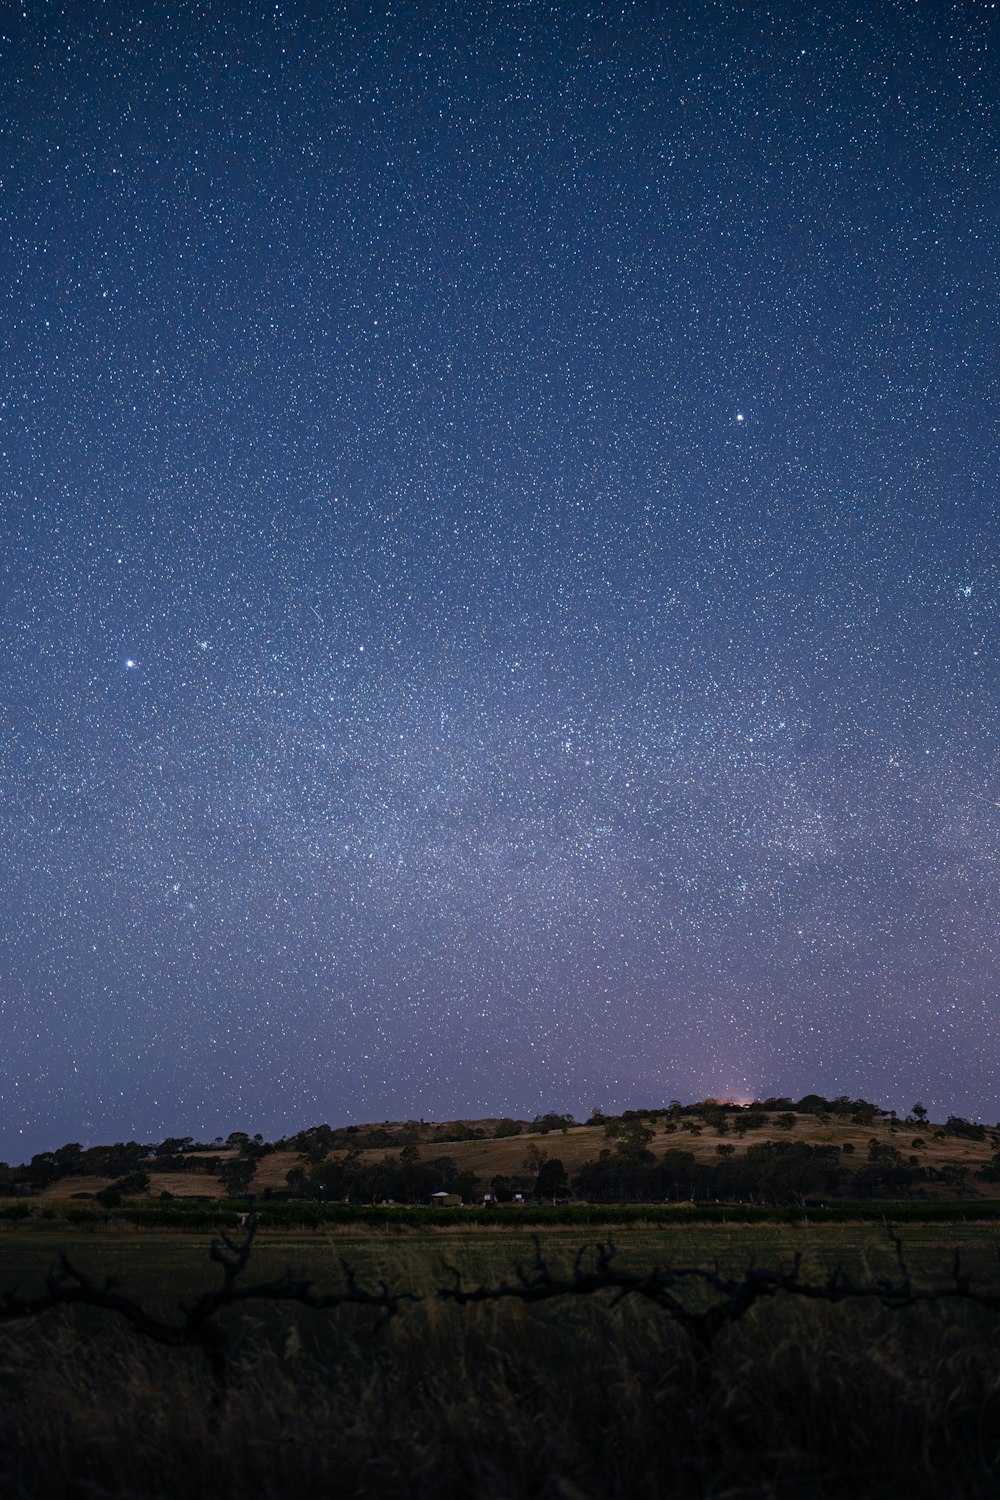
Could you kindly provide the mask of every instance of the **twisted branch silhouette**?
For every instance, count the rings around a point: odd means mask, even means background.
[[[720,1331],[745,1315],[756,1303],[780,1294],[833,1303],[869,1300],[893,1310],[955,1298],[992,1312],[1000,1312],[1000,1295],[976,1290],[962,1272],[959,1254],[955,1252],[950,1283],[941,1287],[915,1288],[900,1239],[889,1231],[896,1253],[898,1278],[877,1278],[867,1283],[856,1283],[839,1264],[819,1282],[803,1280],[799,1253],[787,1267],[758,1267],[753,1261],[738,1275],[723,1273],[719,1267],[677,1266],[654,1267],[646,1272],[629,1272],[613,1264],[617,1251],[612,1243],[596,1245],[594,1266],[585,1267],[586,1245],[578,1251],[569,1277],[554,1276],[542,1255],[540,1240],[535,1236],[535,1258],[528,1269],[516,1264],[517,1281],[469,1287],[457,1267],[445,1264],[453,1283],[437,1292],[440,1298],[464,1305],[509,1299],[532,1304],[557,1298],[612,1292],[611,1306],[632,1295],[650,1301],[680,1326],[698,1344],[707,1349]],[[687,1283],[715,1294],[716,1299],[706,1307],[692,1306],[677,1294]]]
[[[427,1296],[463,1306],[510,1300],[533,1304],[560,1298],[609,1293],[612,1308],[631,1295],[653,1303],[706,1352],[721,1330],[736,1323],[759,1302],[782,1295],[818,1302],[873,1301],[893,1310],[952,1299],[1000,1313],[1000,1294],[977,1290],[964,1274],[957,1250],[948,1284],[922,1288],[914,1285],[900,1238],[889,1230],[896,1255],[896,1275],[856,1283],[839,1264],[819,1282],[803,1279],[800,1254],[786,1267],[758,1267],[752,1260],[740,1274],[725,1273],[719,1267],[665,1266],[635,1273],[615,1265],[616,1249],[612,1243],[594,1245],[592,1265],[587,1263],[588,1245],[578,1249],[569,1276],[553,1275],[535,1235],[535,1256],[528,1268],[516,1263],[516,1281],[468,1286],[460,1269],[444,1263],[450,1282]],[[9,1289],[0,1298],[0,1323],[13,1323],[64,1306],[96,1307],[120,1315],[140,1336],[171,1348],[198,1348],[206,1358],[219,1402],[224,1399],[233,1345],[218,1315],[223,1309],[254,1301],[284,1302],[323,1312],[353,1304],[377,1311],[376,1330],[407,1306],[425,1300],[425,1295],[409,1290],[393,1291],[383,1279],[370,1288],[362,1284],[346,1261],[340,1260],[347,1285],[334,1292],[317,1292],[310,1280],[287,1269],[271,1280],[243,1283],[257,1230],[252,1220],[241,1240],[224,1234],[212,1241],[208,1256],[222,1271],[222,1284],[180,1304],[178,1321],[166,1321],[123,1292],[111,1276],[97,1284],[62,1253],[47,1278],[45,1293],[28,1299]],[[704,1306],[682,1295],[688,1287],[715,1298]]]
[[[251,1301],[287,1302],[322,1312],[350,1304],[377,1310],[376,1329],[386,1324],[406,1302],[420,1300],[413,1292],[393,1292],[383,1280],[372,1290],[361,1284],[346,1261],[341,1262],[347,1285],[337,1292],[315,1292],[312,1281],[287,1269],[272,1280],[244,1283],[240,1280],[247,1268],[257,1228],[252,1221],[240,1240],[223,1233],[211,1242],[208,1258],[222,1270],[222,1284],[179,1305],[180,1319],[172,1322],[157,1317],[136,1300],[124,1294],[112,1276],[97,1284],[61,1252],[56,1266],[47,1274],[45,1294],[31,1298],[20,1297],[14,1288],[0,1296],[0,1324],[34,1317],[59,1306],[94,1306],[118,1314],[146,1339],[171,1348],[198,1347],[206,1358],[217,1392],[225,1390],[232,1347],[228,1333],[216,1317],[223,1309]]]

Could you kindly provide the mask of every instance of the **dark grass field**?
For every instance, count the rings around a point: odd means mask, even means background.
[[[621,1264],[638,1270],[656,1264],[711,1265],[738,1271],[752,1259],[763,1265],[779,1265],[800,1254],[804,1271],[817,1276],[840,1264],[855,1278],[893,1273],[897,1252],[888,1232],[889,1223],[680,1225],[666,1229],[656,1225],[602,1225],[596,1230],[563,1226],[526,1231],[514,1225],[494,1230],[450,1224],[428,1229],[374,1230],[357,1226],[298,1231],[258,1231],[253,1251],[252,1279],[267,1279],[287,1267],[304,1270],[321,1286],[339,1284],[344,1260],[362,1277],[378,1277],[423,1293],[440,1282],[444,1263],[458,1266],[471,1278],[497,1279],[510,1274],[517,1263],[533,1259],[536,1234],[552,1265],[567,1265],[581,1244],[613,1242]],[[96,1278],[113,1274],[130,1294],[151,1300],[162,1310],[219,1279],[208,1256],[209,1232],[148,1231],[126,1226],[79,1227],[41,1224],[0,1228],[0,1290],[15,1286],[25,1294],[39,1291],[60,1250]],[[916,1277],[931,1281],[949,1277],[956,1251],[965,1270],[975,1278],[1000,1282],[1000,1225],[972,1222],[963,1224],[908,1224],[895,1230],[903,1243],[907,1262]]]
[[[993,1496],[1000,1492],[1000,1316],[955,1303],[892,1312],[876,1304],[807,1305],[779,1296],[756,1307],[703,1351],[659,1309],[629,1299],[614,1308],[604,1293],[534,1306],[507,1303],[460,1308],[427,1299],[376,1331],[374,1314],[358,1307],[327,1313],[257,1303],[225,1315],[237,1349],[231,1387],[220,1407],[198,1352],[165,1350],[144,1343],[103,1311],[59,1311],[0,1329],[0,1493],[19,1497],[356,1496],[581,1500],[706,1496],[716,1500],[848,1496]],[[444,1262],[460,1266],[471,1280],[498,1281],[535,1255],[530,1235],[445,1227],[397,1233],[357,1230],[259,1234],[247,1275],[264,1280],[291,1264],[328,1289],[343,1284],[342,1259],[359,1274],[425,1293],[445,1281]],[[0,1286],[37,1292],[58,1248],[93,1276],[117,1275],[129,1293],[164,1312],[219,1277],[207,1258],[207,1237],[167,1232],[30,1226],[0,1231]],[[776,1265],[801,1252],[805,1271],[817,1277],[838,1262],[859,1280],[894,1274],[895,1250],[883,1228],[869,1224],[601,1228],[627,1268],[664,1264]],[[1000,1290],[994,1225],[907,1226],[903,1235],[909,1267],[920,1284],[947,1281],[956,1248],[972,1281]],[[566,1270],[582,1236],[561,1226],[541,1234],[542,1252],[556,1270]]]

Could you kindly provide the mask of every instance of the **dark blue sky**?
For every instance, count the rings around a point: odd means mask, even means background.
[[[0,1153],[13,1160],[62,1141],[296,1128],[309,1122],[620,1107],[684,1098],[820,1090],[997,1119],[1000,1054],[1000,751],[997,709],[997,11],[986,3],[579,5],[28,4],[3,22],[0,273]]]

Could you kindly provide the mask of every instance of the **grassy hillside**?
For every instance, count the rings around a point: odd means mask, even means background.
[[[689,1152],[699,1164],[719,1163],[721,1151],[733,1161],[768,1142],[781,1149],[792,1143],[835,1150],[842,1173],[839,1196],[852,1197],[851,1179],[881,1150],[898,1153],[902,1161],[925,1168],[927,1180],[921,1183],[919,1195],[926,1198],[973,1197],[1000,1199],[1000,1182],[978,1176],[1000,1150],[1000,1132],[984,1129],[980,1140],[967,1137],[932,1122],[902,1122],[880,1113],[860,1121],[849,1115],[777,1110],[757,1111],[756,1128],[744,1135],[740,1115],[644,1113],[640,1125],[651,1133],[643,1145],[657,1159],[667,1152]],[[512,1123],[485,1119],[444,1123],[394,1122],[327,1132],[334,1149],[321,1149],[326,1138],[319,1135],[303,1150],[304,1139],[280,1143],[247,1165],[248,1191],[258,1195],[288,1192],[288,1173],[307,1172],[324,1162],[341,1160],[349,1150],[355,1162],[370,1166],[398,1161],[403,1143],[425,1164],[447,1156],[458,1174],[472,1174],[486,1192],[495,1177],[509,1178],[515,1188],[530,1191],[535,1171],[528,1159],[534,1149],[549,1158],[560,1159],[570,1180],[585,1163],[616,1147],[603,1122],[540,1130],[523,1121],[514,1135]],[[232,1184],[226,1185],[226,1167],[246,1159],[246,1149],[220,1147],[186,1151],[183,1170],[157,1170],[151,1160],[149,1189],[135,1194],[135,1201],[155,1199],[165,1192],[179,1198],[232,1196]],[[48,1184],[39,1197],[53,1206],[83,1194],[98,1194],[116,1181],[113,1176],[78,1172]],[[374,1138],[391,1144],[362,1144]]]

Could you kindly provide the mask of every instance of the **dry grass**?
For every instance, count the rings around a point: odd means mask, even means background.
[[[659,1125],[650,1147],[657,1156],[671,1148],[692,1152],[700,1163],[713,1158],[721,1141],[733,1146],[738,1156],[753,1145],[768,1141],[800,1141],[815,1145],[854,1146],[853,1165],[864,1165],[870,1139],[895,1146],[904,1156],[917,1155],[923,1165],[937,1169],[955,1165],[969,1169],[968,1196],[1000,1199],[1000,1183],[979,1182],[970,1174],[990,1161],[996,1148],[989,1139],[980,1143],[951,1136],[938,1141],[931,1130],[922,1133],[900,1126],[895,1132],[883,1118],[865,1127],[835,1118],[825,1122],[803,1113],[792,1132],[770,1126],[740,1138],[731,1131],[723,1137],[706,1126],[698,1136],[682,1129],[668,1133]],[[501,1139],[450,1141],[440,1135],[448,1126],[427,1126],[420,1150],[425,1161],[444,1154],[454,1159],[460,1171],[474,1173],[486,1184],[496,1175],[515,1176],[523,1174],[527,1144],[534,1141],[548,1156],[560,1158],[570,1176],[607,1145],[600,1126],[577,1126],[563,1132],[532,1133]],[[166,1191],[179,1198],[204,1196],[225,1197],[225,1191],[218,1177],[189,1172],[153,1174],[148,1198]],[[267,1154],[259,1163],[252,1191],[285,1190],[288,1171],[303,1164],[303,1158],[288,1150]],[[111,1183],[107,1177],[65,1177],[45,1191],[42,1201],[60,1203],[80,1192],[96,1193]],[[397,1151],[378,1148],[361,1152],[362,1160],[376,1162]],[[953,1197],[945,1186],[927,1184],[928,1196]],[[211,1153],[224,1161],[237,1153],[221,1150]],[[915,1152],[910,1142],[919,1135],[925,1145]],[[494,1129],[496,1121],[485,1121],[481,1128]]]
[[[237,1377],[221,1412],[196,1361],[140,1347],[115,1329],[61,1320],[20,1329],[0,1341],[0,1491],[25,1500],[77,1500],[86,1497],[216,1497],[353,1496],[446,1500],[632,1500],[832,1500],[836,1497],[935,1500],[995,1496],[1000,1485],[1000,1364],[995,1325],[936,1311],[902,1314],[823,1307],[767,1306],[735,1328],[703,1359],[652,1310],[587,1307],[454,1309],[434,1304],[414,1310],[374,1339],[365,1316],[249,1324]]]
[[[991,1161],[995,1148],[989,1141],[977,1142],[955,1137],[937,1140],[931,1130],[922,1134],[923,1148],[914,1152],[910,1142],[921,1133],[900,1127],[894,1132],[887,1120],[880,1119],[865,1127],[834,1118],[827,1122],[802,1114],[791,1132],[772,1125],[740,1137],[731,1131],[722,1137],[706,1126],[698,1136],[681,1128],[669,1133],[660,1124],[649,1147],[657,1156],[670,1149],[690,1151],[700,1163],[716,1156],[716,1147],[724,1142],[733,1146],[737,1155],[760,1143],[799,1141],[814,1145],[854,1146],[854,1165],[865,1164],[870,1139],[893,1145],[905,1156],[916,1153],[923,1165],[938,1169],[952,1165],[975,1169]],[[423,1158],[446,1154],[455,1160],[460,1171],[471,1171],[487,1182],[495,1175],[516,1175],[522,1172],[528,1142],[533,1141],[549,1156],[560,1158],[570,1176],[608,1144],[600,1126],[577,1126],[564,1132],[527,1133],[511,1138],[448,1142],[420,1147]],[[286,1164],[276,1156],[265,1159],[257,1179],[263,1185],[263,1169],[266,1165],[273,1186],[298,1160],[289,1153]],[[1000,1184],[970,1183],[969,1192],[982,1197],[1000,1197]],[[380,1148],[361,1153],[363,1160],[376,1162],[393,1153]]]
[[[151,1173],[151,1186],[147,1194],[138,1195],[136,1201],[152,1200],[165,1191],[178,1198],[221,1198],[225,1196],[223,1185],[218,1177],[190,1172]],[[63,1205],[82,1193],[94,1195],[113,1184],[113,1179],[105,1176],[79,1175],[59,1179],[53,1183],[33,1202]]]
[[[554,1225],[527,1231],[513,1213],[486,1226],[468,1223],[458,1216],[400,1232],[391,1219],[378,1227],[353,1224],[307,1229],[261,1229],[255,1238],[252,1275],[258,1279],[276,1276],[287,1266],[304,1267],[323,1288],[339,1284],[343,1256],[366,1282],[385,1277],[392,1286],[426,1291],[441,1282],[443,1262],[459,1263],[469,1275],[493,1281],[509,1276],[517,1260],[531,1261],[536,1233],[545,1243],[545,1254],[566,1271],[582,1239],[613,1238],[622,1264],[632,1270],[656,1264],[715,1264],[737,1272],[752,1258],[762,1265],[786,1263],[799,1254],[806,1274],[819,1277],[837,1264],[861,1279],[894,1274],[895,1248],[879,1224],[660,1223],[588,1230],[584,1226]],[[81,1226],[40,1219],[0,1227],[0,1290],[16,1286],[26,1295],[42,1291],[46,1273],[61,1251],[97,1279],[112,1275],[128,1293],[166,1308],[219,1279],[207,1256],[208,1233],[138,1227],[123,1219]],[[902,1231],[908,1264],[925,1283],[947,1281],[954,1251],[959,1251],[963,1268],[977,1284],[995,1284],[998,1270],[996,1225],[969,1223],[934,1225],[912,1224]]]

